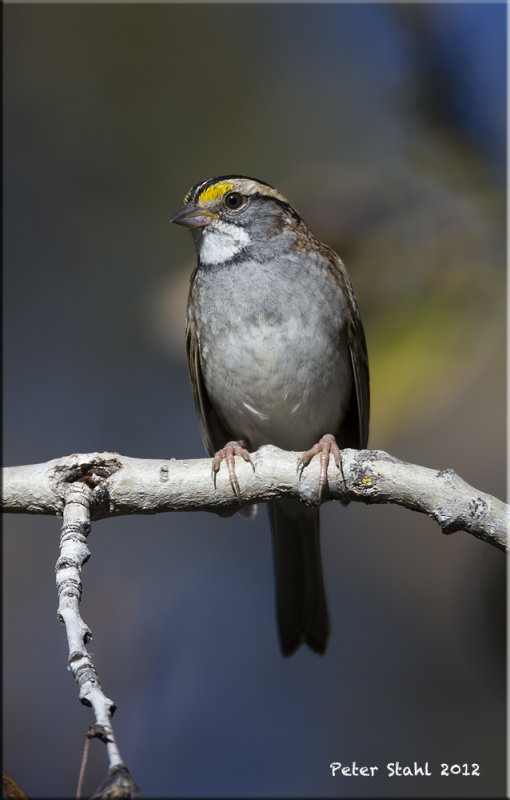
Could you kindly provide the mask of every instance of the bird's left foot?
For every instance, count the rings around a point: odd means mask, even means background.
[[[244,439],[237,441],[230,441],[221,449],[216,452],[213,457],[211,474],[216,488],[216,477],[222,461],[225,460],[227,465],[231,486],[239,502],[241,502],[241,495],[235,469],[235,455],[240,456],[251,465],[254,472],[256,470],[247,448],[248,444]]]
[[[323,492],[327,485],[328,478],[327,473],[330,455],[333,455],[336,465],[340,471],[345,484],[345,477],[343,472],[341,451],[336,441],[335,437],[331,434],[325,434],[315,445],[304,453],[299,460],[297,469],[300,478],[305,467],[308,466],[315,455],[320,454],[319,493],[319,501],[321,500]]]

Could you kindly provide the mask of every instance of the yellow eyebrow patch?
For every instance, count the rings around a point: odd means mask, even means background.
[[[219,181],[203,190],[199,195],[198,202],[209,202],[221,196],[234,188],[234,184],[226,181]]]

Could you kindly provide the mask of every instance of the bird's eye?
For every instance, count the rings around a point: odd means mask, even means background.
[[[230,210],[236,210],[240,208],[243,204],[243,196],[238,192],[229,192],[224,199],[225,206]]]

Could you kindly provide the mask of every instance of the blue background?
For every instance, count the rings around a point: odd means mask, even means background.
[[[338,250],[351,272],[368,338],[373,401],[370,446],[433,468],[453,467],[468,483],[502,498],[505,492],[505,293],[506,7],[502,4],[201,5],[5,5],[4,16],[4,464],[29,464],[77,452],[110,450],[144,458],[203,457],[185,361],[184,318],[187,287],[195,256],[189,235],[168,223],[190,184],[233,171],[272,182],[297,207],[316,234]],[[93,555],[84,570],[83,616],[94,632],[91,650],[106,693],[119,704],[114,721],[121,753],[146,797],[246,796],[495,797],[506,793],[505,566],[504,554],[462,532],[445,538],[432,520],[397,507],[329,504],[323,508],[323,552],[333,631],[325,659],[304,650],[284,662],[277,645],[269,532],[264,509],[253,523],[199,513],[113,519],[94,524],[89,543]],[[60,524],[53,518],[21,516],[4,518],[4,766],[31,797],[69,797],[75,790],[85,730],[92,721],[66,668],[66,632],[56,621],[54,574]],[[388,779],[384,764],[429,762],[433,777]],[[375,778],[331,778],[330,762],[379,765]],[[84,792],[90,794],[107,770],[103,746],[96,742]],[[440,777],[440,763],[480,763],[480,778]]]

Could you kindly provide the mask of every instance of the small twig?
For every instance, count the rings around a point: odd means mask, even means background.
[[[76,792],[76,800],[81,800],[82,791],[86,768],[90,751],[91,741],[90,737],[86,734],[82,758]]]

